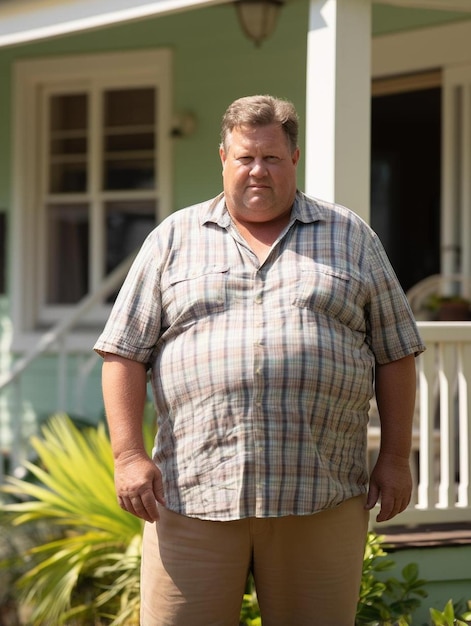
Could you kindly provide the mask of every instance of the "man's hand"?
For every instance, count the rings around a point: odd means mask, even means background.
[[[143,416],[146,399],[146,389],[147,379],[145,364],[108,352],[104,355],[103,372],[103,394],[114,460],[116,494],[121,508],[136,516],[150,522],[159,520],[157,502],[165,506],[161,473],[146,453],[143,438]]]
[[[118,502],[121,508],[138,517],[152,523],[159,520],[157,502],[165,506],[161,472],[145,452],[137,451],[129,451],[120,455],[115,461],[115,485]]]
[[[376,518],[377,523],[389,520],[407,508],[411,498],[412,488],[412,481],[409,463],[409,459],[404,457],[388,453],[380,453],[379,457],[371,474],[370,481],[369,491],[365,507],[370,511],[379,500],[381,505],[380,511]]]

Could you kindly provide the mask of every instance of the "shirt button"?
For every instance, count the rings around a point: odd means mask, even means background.
[[[261,295],[257,295],[255,298],[255,302],[258,304],[262,303],[262,297]]]

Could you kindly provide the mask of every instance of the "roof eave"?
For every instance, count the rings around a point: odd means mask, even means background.
[[[0,5],[0,47],[12,46],[90,30],[107,26],[209,6],[227,3],[232,0],[140,0],[131,5],[121,0],[97,0],[91,2],[84,0],[70,0],[66,3],[62,2],[47,2],[23,0],[13,2],[5,2]]]

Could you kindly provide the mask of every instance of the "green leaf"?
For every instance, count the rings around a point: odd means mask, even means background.
[[[407,582],[412,582],[418,579],[418,567],[416,563],[411,563],[407,565],[402,569],[402,574],[404,578]]]
[[[43,438],[32,438],[32,444],[38,455],[38,463],[28,463],[27,467],[35,482],[8,477],[4,492],[14,496],[21,501],[2,506],[3,513],[10,515],[14,525],[33,525],[48,519],[51,530],[50,540],[26,550],[23,555],[29,566],[18,582],[23,602],[33,607],[31,626],[46,624],[66,624],[69,619],[81,617],[83,623],[92,624],[100,614],[108,614],[117,625],[139,624],[136,618],[139,599],[139,558],[141,541],[142,521],[121,510],[116,501],[113,474],[113,459],[109,439],[103,426],[80,431],[66,415],[56,415],[42,429]],[[88,581],[94,581],[95,591],[90,595]]]

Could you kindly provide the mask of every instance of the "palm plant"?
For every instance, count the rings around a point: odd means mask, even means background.
[[[121,510],[116,501],[113,480],[113,462],[110,444],[104,425],[80,431],[66,415],[56,415],[43,428],[43,438],[33,437],[32,444],[40,460],[39,464],[27,463],[26,467],[35,480],[23,480],[8,476],[4,491],[24,500],[2,506],[3,511],[12,515],[11,521],[13,525],[32,524],[47,521],[62,530],[61,535],[27,550],[30,567],[18,581],[22,602],[31,607],[31,625],[88,624],[137,624],[139,600],[139,568],[142,524],[140,520]]]

